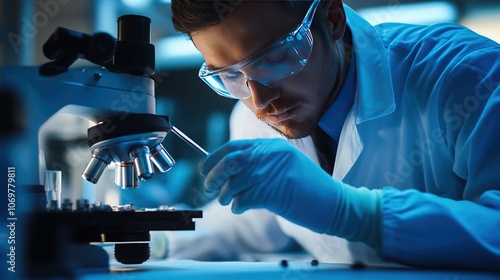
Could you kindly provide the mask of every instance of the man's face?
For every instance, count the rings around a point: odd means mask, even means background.
[[[303,69],[293,76],[283,79],[271,88],[250,79],[248,83],[251,93],[250,97],[241,101],[256,114],[256,116],[288,138],[301,138],[310,134],[315,127],[329,102],[338,72],[332,53],[329,42],[325,43],[323,38],[313,32],[314,43],[311,57]],[[217,25],[192,34],[192,40],[205,59],[207,66],[211,69],[220,69],[234,64],[244,59],[265,47],[272,44],[285,36],[300,24],[304,15],[298,15],[284,8],[284,4],[274,1],[243,1]],[[318,11],[316,17],[324,15]]]

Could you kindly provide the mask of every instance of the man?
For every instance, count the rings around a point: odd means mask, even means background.
[[[250,209],[265,209],[279,216],[279,223],[284,231],[313,253],[316,248],[306,245],[311,233],[350,240],[349,247],[362,243],[384,260],[421,267],[449,267],[491,269],[500,269],[500,159],[500,133],[497,128],[500,121],[500,49],[499,45],[460,26],[452,24],[418,26],[390,23],[372,27],[340,0],[288,1],[208,1],[172,0],[173,22],[177,30],[189,35],[205,60],[199,76],[221,96],[239,99],[259,119],[286,138],[258,139],[231,141],[208,156],[202,166],[206,191],[219,193],[218,200],[222,205],[231,204],[232,212],[240,214]],[[331,256],[343,250],[336,250],[328,251]],[[241,121],[240,126],[246,129],[247,123]]]

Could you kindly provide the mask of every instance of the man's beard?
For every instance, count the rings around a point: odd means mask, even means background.
[[[280,129],[265,121],[262,115],[256,114],[256,115],[259,120],[263,122],[283,137],[289,139],[289,140],[294,139],[298,139],[303,138],[311,134],[312,130],[307,127],[299,127],[296,125],[291,121],[283,121],[280,126],[281,127],[285,129],[285,131],[281,130]]]
[[[277,111],[282,111],[286,108],[292,107],[289,102],[284,102],[280,104],[272,103],[266,107],[255,112],[255,116],[261,121],[268,125],[271,128],[282,136],[288,139],[296,139],[303,138],[311,134],[313,130],[311,129],[316,126],[315,122],[314,124],[309,121],[298,122],[293,120],[287,120],[280,122],[278,127],[275,126],[265,121],[265,119],[268,114]],[[288,105],[282,105],[283,103]]]

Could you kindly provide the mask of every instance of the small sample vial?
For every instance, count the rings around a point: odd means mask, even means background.
[[[62,171],[58,170],[46,170],[44,176],[44,188],[46,196],[46,209],[49,211],[55,211],[61,209],[61,202],[62,180]]]

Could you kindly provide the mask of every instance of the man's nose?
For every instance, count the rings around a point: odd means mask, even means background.
[[[251,80],[247,80],[247,85],[251,93],[251,95],[255,108],[262,109],[268,106],[270,102],[278,98],[280,94],[279,93],[279,89],[270,87],[263,84],[257,81]]]

